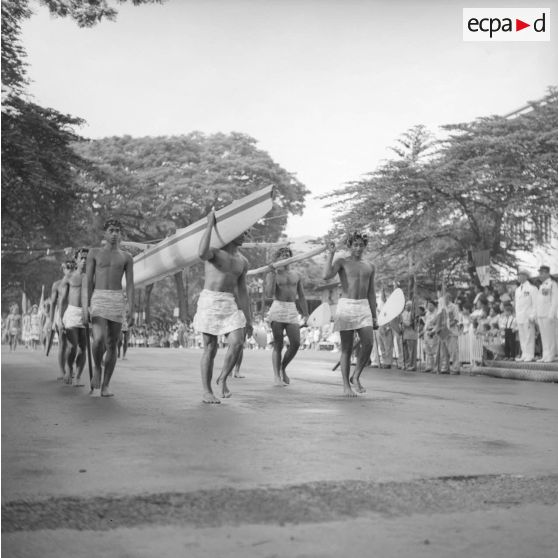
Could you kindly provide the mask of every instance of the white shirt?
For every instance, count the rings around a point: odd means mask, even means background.
[[[517,330],[517,326],[515,318],[513,314],[508,314],[504,313],[500,315],[498,325],[500,330],[510,329]]]
[[[558,302],[558,286],[551,278],[547,278],[541,285],[538,291],[536,302],[536,318],[548,318],[552,319],[556,317]]]
[[[518,324],[523,324],[534,320],[536,316],[536,302],[538,289],[528,281],[526,281],[519,286],[518,286],[515,292],[515,306],[516,320]]]

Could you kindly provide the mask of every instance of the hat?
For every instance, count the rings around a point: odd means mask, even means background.
[[[546,265],[541,265],[538,271],[540,272],[543,271],[547,271],[545,272],[550,273],[550,267]]]
[[[530,275],[529,271],[525,268],[519,268],[518,271],[518,275],[524,275],[528,277],[530,276]]]

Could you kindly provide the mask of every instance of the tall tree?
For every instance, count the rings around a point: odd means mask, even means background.
[[[97,228],[108,215],[115,214],[122,218],[129,240],[143,241],[158,240],[204,217],[212,208],[219,209],[248,194],[269,185],[274,185],[276,194],[274,207],[263,222],[254,226],[253,235],[257,240],[276,240],[285,228],[289,214],[301,214],[308,191],[302,183],[275,162],[268,153],[258,148],[255,139],[240,133],[204,135],[198,131],[184,136],[146,138],[114,137],[77,143],[74,147],[79,155],[92,163],[90,172],[82,173],[82,184],[94,213],[93,226]],[[183,275],[179,273],[174,276],[181,318],[186,320],[187,301],[191,299],[183,280]],[[263,259],[264,253],[251,251],[248,255],[255,266],[258,256]],[[83,228],[91,225],[84,223]]]
[[[408,274],[407,258],[412,257],[414,267],[434,273],[441,268],[464,269],[468,249],[489,249],[495,262],[507,265],[516,263],[516,250],[530,250],[542,239],[544,222],[558,211],[558,92],[551,89],[543,100],[532,105],[532,110],[513,119],[498,117],[482,118],[470,123],[444,126],[450,137],[434,145],[423,127],[412,128],[396,146],[396,157],[384,164],[361,180],[349,184],[327,196],[336,210],[336,234],[348,228],[360,228],[370,232],[373,250],[387,258],[402,258],[400,274]],[[515,234],[516,227],[525,222],[529,223],[527,234]]]
[[[202,218],[214,207],[218,209],[237,199],[268,185],[274,185],[276,193],[275,205],[265,222],[265,226],[255,226],[253,234],[259,239],[276,240],[286,225],[288,214],[302,214],[307,190],[297,178],[275,163],[268,153],[258,148],[255,139],[240,133],[204,135],[198,131],[184,136],[133,138],[129,136],[107,138],[78,143],[74,147],[79,155],[93,163],[91,171],[82,177],[96,216],[101,222],[106,215],[115,213],[121,216],[129,233],[129,239],[142,241],[159,239]]]
[[[23,284],[23,277],[36,278],[42,273],[45,284],[53,280],[58,271],[50,255],[45,263],[46,249],[79,241],[80,237],[75,225],[80,221],[74,218],[82,209],[78,203],[82,198],[77,179],[78,173],[88,170],[88,165],[69,145],[79,139],[76,129],[84,122],[80,119],[36,104],[26,96],[27,77],[26,53],[20,39],[22,22],[31,16],[33,3],[26,0],[2,0],[1,7],[2,18],[1,27],[2,46],[1,55],[2,101],[2,264],[2,278],[6,283]],[[114,19],[118,11],[106,0],[40,0],[55,16],[72,18],[80,27],[89,27],[104,19]],[[156,2],[159,0],[131,0],[134,5]],[[26,281],[36,287],[36,281]],[[33,251],[40,246],[41,252]]]

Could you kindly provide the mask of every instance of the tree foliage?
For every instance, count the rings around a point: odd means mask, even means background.
[[[70,146],[79,138],[75,129],[83,123],[81,119],[36,104],[25,94],[28,80],[25,49],[20,40],[22,22],[32,15],[33,2],[26,0],[1,0],[1,20],[2,136],[2,279],[5,284],[26,286],[34,300],[41,284],[48,284],[57,277],[59,266],[50,255],[46,257],[46,249],[80,242],[81,238],[76,228],[85,218],[78,219],[84,208],[78,203],[83,200],[76,175],[87,170],[88,165]],[[89,27],[105,19],[114,19],[117,13],[114,2],[106,0],[40,0],[53,15],[72,18],[80,27]],[[158,2],[158,0],[131,0],[134,5]],[[38,253],[33,251],[37,246],[43,249]]]
[[[516,262],[516,250],[531,250],[543,237],[543,229],[540,225],[546,217],[558,214],[558,92],[552,89],[541,102],[533,103],[531,111],[510,119],[495,116],[443,127],[449,136],[443,141],[433,142],[431,135],[421,126],[410,129],[397,143],[395,149],[396,157],[386,162],[361,180],[351,183],[327,196],[336,210],[334,233],[339,234],[351,228],[367,230],[371,237],[371,246],[379,254],[388,258],[400,258],[400,270],[407,274],[409,258],[413,269],[431,270],[450,267],[466,262],[467,250],[489,249],[494,262],[511,265]],[[517,225],[526,222],[530,223],[529,234],[516,234]]]
[[[206,135],[196,132],[184,136],[147,138],[115,137],[78,143],[75,148],[79,155],[93,163],[91,171],[83,175],[83,184],[94,210],[95,218],[99,223],[109,215],[117,214],[125,224],[129,240],[157,240],[204,217],[212,208],[219,209],[244,196],[266,186],[274,185],[276,193],[274,208],[267,217],[266,225],[256,225],[252,234],[259,239],[276,240],[284,229],[289,214],[298,214],[302,212],[307,191],[300,181],[281,167],[264,151],[257,148],[255,139],[240,133]]]

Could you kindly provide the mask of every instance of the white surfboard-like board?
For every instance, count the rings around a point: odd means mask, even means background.
[[[171,236],[134,257],[134,287],[140,287],[151,284],[161,279],[200,261],[198,254],[200,240],[207,226],[207,219],[202,219],[187,227],[179,230]],[[219,249],[239,236],[267,214],[273,208],[273,187],[269,186],[238,200],[216,212],[216,223],[211,236],[211,246]]]
[[[326,301],[316,308],[308,318],[307,325],[311,327],[321,327],[330,323],[331,319],[331,309],[329,304]]]
[[[307,252],[292,256],[292,257],[283,259],[273,263],[273,267],[269,265],[247,271],[247,276],[252,276],[271,271],[273,268],[278,269],[286,266],[290,264],[298,262],[315,256],[325,251],[327,246],[321,246]]]
[[[405,305],[405,297],[402,289],[398,288],[391,293],[378,314],[378,325],[383,326],[387,324],[397,317],[403,312]]]
[[[267,345],[267,331],[265,327],[261,326],[254,328],[254,331],[253,336],[259,348],[265,348]]]

